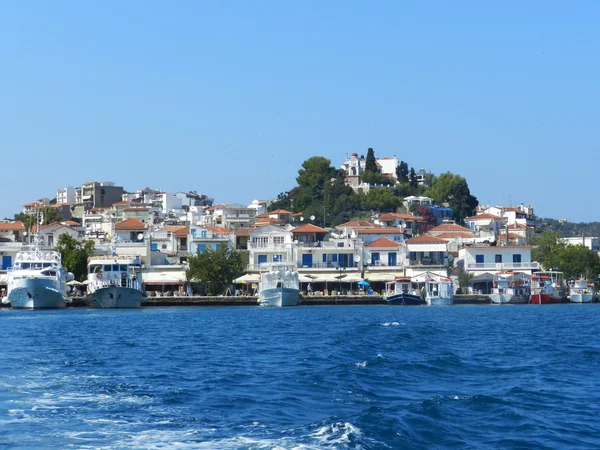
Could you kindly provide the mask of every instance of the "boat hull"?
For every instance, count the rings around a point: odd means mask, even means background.
[[[565,300],[561,297],[558,297],[552,296],[548,294],[532,294],[530,297],[530,303],[533,304],[554,304],[561,303]]]
[[[495,304],[525,304],[529,302],[529,297],[517,296],[511,294],[501,293],[490,293],[491,302]]]
[[[593,299],[593,294],[581,294],[577,293],[579,294],[571,294],[570,297],[570,302],[573,303],[591,303]]]
[[[7,297],[8,302],[10,302],[12,308],[21,309],[42,309],[65,308],[65,297],[56,287],[56,282],[54,278],[39,278],[29,277],[22,280],[20,285],[11,289]]]
[[[433,306],[441,306],[452,305],[454,300],[453,297],[429,297],[429,304]]]
[[[299,289],[287,288],[270,288],[260,291],[258,297],[258,303],[262,306],[273,306],[277,307],[292,306],[297,306],[299,302]]]
[[[421,297],[416,295],[403,293],[401,294],[391,295],[386,298],[387,303],[391,305],[424,305],[425,303]]]
[[[90,307],[95,308],[140,308],[142,300],[145,297],[143,292],[137,289],[127,287],[115,286],[106,286],[98,289],[91,294],[90,295]]]

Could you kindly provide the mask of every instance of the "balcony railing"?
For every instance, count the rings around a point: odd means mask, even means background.
[[[278,250],[287,250],[291,248],[291,243],[274,243],[270,242],[266,243],[258,242],[252,242],[248,243],[248,247],[252,249],[256,249],[273,250],[273,251]]]
[[[298,268],[302,268],[323,269],[333,269],[337,270],[341,267],[346,268],[355,268],[355,266],[349,264],[345,265],[339,265],[339,263],[331,262],[323,262],[308,264],[303,264],[302,262],[298,262],[297,265]]]
[[[465,263],[465,270],[513,270],[518,269],[537,270],[541,267],[538,262],[509,262],[505,263]]]
[[[423,258],[425,259],[411,259],[408,263],[412,266],[444,266],[445,264],[445,260],[437,259]]]

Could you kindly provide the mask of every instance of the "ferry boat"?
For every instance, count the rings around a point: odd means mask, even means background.
[[[268,266],[267,271],[260,273],[258,285],[258,304],[262,306],[295,306],[300,303],[299,298],[300,289],[299,280],[299,273],[295,271],[294,266],[289,264],[278,263]]]
[[[569,298],[570,302],[575,303],[592,303],[594,296],[594,291],[593,284],[587,282],[587,280],[581,280],[575,280],[575,281],[569,290]]]
[[[141,260],[139,256],[93,256],[88,259],[88,287],[90,304],[91,308],[139,308],[146,295],[142,289]]]
[[[537,272],[532,276],[531,283],[531,290],[530,303],[535,304],[541,304],[562,303],[567,301],[567,288],[563,280],[563,276],[562,272],[552,271],[547,271],[545,272]]]
[[[506,271],[504,271],[495,275],[493,287],[490,296],[492,303],[499,304],[521,304],[529,302],[531,292],[528,280],[524,279],[523,274]]]
[[[7,270],[8,281],[7,286],[7,296],[2,299],[3,304],[10,304],[12,308],[29,309],[63,308],[68,303],[66,282],[73,280],[73,274],[66,271],[62,266],[60,253],[53,251],[43,251],[39,248],[36,235],[34,246],[27,246],[16,255],[14,266]]]
[[[429,305],[452,305],[454,300],[453,285],[451,278],[444,277],[433,274],[426,278],[425,283],[425,302]]]
[[[424,305],[425,301],[421,296],[419,290],[413,288],[411,277],[400,276],[402,277],[396,277],[394,281],[386,283],[386,290],[385,299],[388,304],[393,305]]]

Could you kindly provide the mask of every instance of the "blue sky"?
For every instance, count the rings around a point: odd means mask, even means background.
[[[267,199],[293,187],[300,164],[311,156],[326,156],[338,167],[348,154],[373,147],[378,157],[396,155],[413,167],[429,169],[437,174],[448,170],[465,176],[474,195],[484,204],[532,204],[540,216],[582,221],[599,220],[594,206],[598,192],[600,76],[600,2],[447,2],[381,1],[375,2],[193,1],[163,2],[141,1],[3,2],[0,6],[0,110],[1,186],[0,217],[11,217],[27,202],[54,195],[57,188],[94,180],[111,180],[131,191],[148,186],[169,191],[198,190],[222,202],[249,202],[256,198]]]

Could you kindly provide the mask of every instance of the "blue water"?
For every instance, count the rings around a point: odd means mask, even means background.
[[[96,449],[248,449],[521,448],[600,448],[598,409],[600,402],[600,305],[505,305],[501,306],[406,307],[383,306],[268,308],[251,307],[151,308],[130,311],[72,309],[57,311],[0,311],[2,338],[0,363],[0,448],[47,449],[81,448]]]

